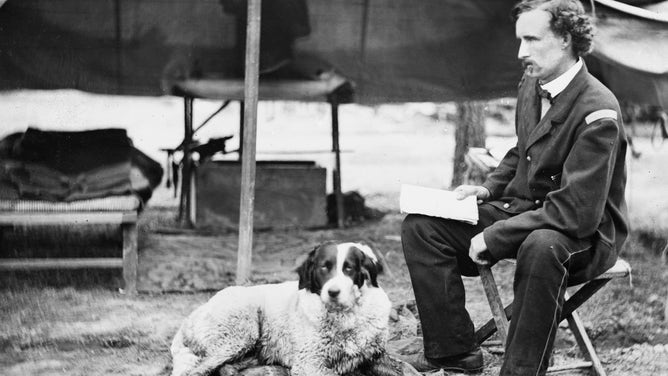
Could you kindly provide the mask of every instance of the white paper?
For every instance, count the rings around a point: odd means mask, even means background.
[[[437,217],[457,220],[472,224],[477,224],[478,216],[477,198],[473,195],[460,200],[456,199],[454,193],[450,191],[407,184],[403,184],[401,188],[400,197],[400,209],[402,213],[416,214],[420,214]]]

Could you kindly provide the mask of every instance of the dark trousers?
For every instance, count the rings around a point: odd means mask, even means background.
[[[473,324],[465,307],[465,291],[461,276],[478,276],[477,265],[467,256],[471,238],[496,221],[509,218],[509,214],[486,203],[479,206],[479,223],[474,226],[462,222],[418,215],[408,215],[402,225],[402,240],[404,253],[411,278],[422,327],[425,356],[429,358],[438,358],[466,353],[479,345],[475,341]],[[515,253],[517,263],[513,288],[514,292],[513,310],[501,375],[542,375],[547,368],[563,304],[569,272],[586,264],[590,258],[590,242],[571,238],[554,230],[540,229],[532,232]]]

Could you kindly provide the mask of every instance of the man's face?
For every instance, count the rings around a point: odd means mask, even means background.
[[[516,35],[520,42],[518,55],[528,76],[537,78],[542,82],[548,82],[557,77],[569,68],[573,58],[570,52],[570,38],[566,38],[556,35],[550,28],[551,15],[544,10],[536,9],[521,14],[516,22]]]

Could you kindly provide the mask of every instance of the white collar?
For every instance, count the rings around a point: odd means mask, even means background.
[[[583,66],[583,61],[579,57],[577,62],[565,72],[556,78],[549,82],[545,84],[540,85],[542,89],[548,91],[553,98],[562,92],[568,85]]]

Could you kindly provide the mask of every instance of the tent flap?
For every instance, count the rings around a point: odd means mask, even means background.
[[[443,101],[496,98],[515,95],[521,70],[516,58],[517,43],[509,16],[514,0],[423,0],[418,2],[407,0],[352,1],[344,0],[273,0],[264,3],[260,66],[265,81],[287,69],[293,73],[303,67],[302,61],[307,57],[310,71],[306,77],[331,68],[355,83],[355,100],[360,103]],[[8,0],[0,9],[0,90],[72,88],[96,93],[158,96],[172,93],[172,82],[186,78],[213,77],[224,79],[242,79],[244,29],[243,12],[234,11],[239,0],[204,0],[196,1],[162,0],[97,0],[94,5],[84,0]],[[598,29],[595,52],[588,60],[593,72],[621,98],[668,107],[668,29],[667,24],[640,19],[600,5],[596,7]]]

